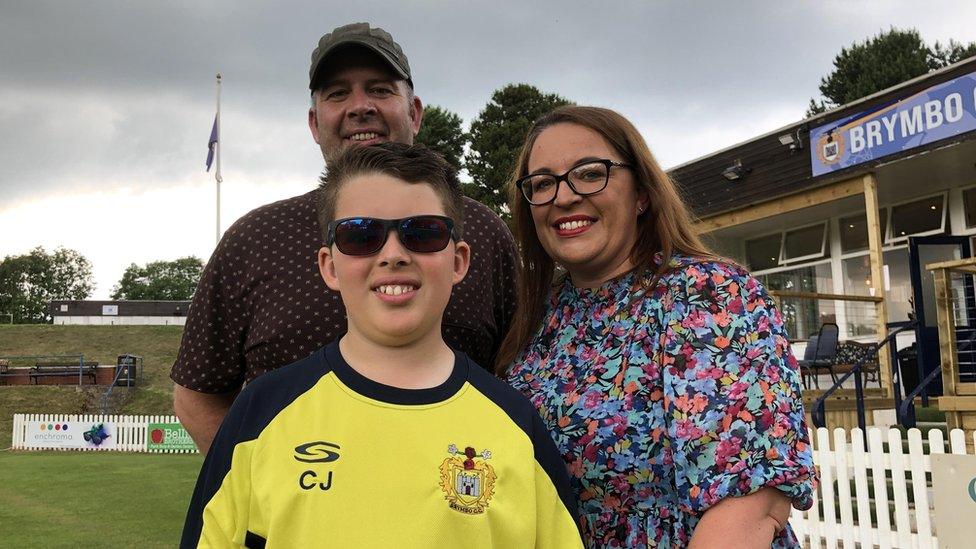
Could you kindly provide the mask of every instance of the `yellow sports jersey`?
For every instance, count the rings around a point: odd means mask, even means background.
[[[335,342],[303,360],[259,377],[241,392],[221,426],[200,473],[183,531],[182,547],[385,548],[582,548],[566,469],[545,427],[527,399],[459,353],[448,381],[431,389],[409,390],[379,384],[357,373],[343,359]]]

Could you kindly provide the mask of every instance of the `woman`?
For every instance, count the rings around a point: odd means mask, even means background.
[[[579,504],[584,539],[590,547],[795,547],[799,544],[786,523],[791,505],[803,510],[811,506],[814,474],[795,359],[791,355],[779,313],[761,285],[739,266],[719,259],[702,246],[673,184],[657,164],[636,128],[620,115],[607,109],[573,106],[560,108],[534,123],[518,160],[511,204],[523,258],[518,281],[519,312],[500,350],[497,371],[533,400],[545,420],[570,471]],[[567,272],[552,285],[556,263]]]

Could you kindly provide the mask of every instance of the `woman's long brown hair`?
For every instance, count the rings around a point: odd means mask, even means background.
[[[540,326],[551,293],[555,264],[542,246],[536,233],[529,205],[513,182],[528,173],[529,156],[537,138],[546,129],[558,124],[573,124],[585,127],[601,135],[633,170],[635,182],[647,193],[649,200],[648,208],[637,220],[637,238],[631,252],[631,259],[637,269],[654,273],[650,287],[665,273],[675,252],[708,259],[715,257],[699,239],[691,217],[674,184],[657,162],[637,129],[619,113],[605,108],[566,105],[555,110],[536,121],[530,130],[521,150],[508,187],[510,208],[513,214],[515,238],[521,253],[521,260],[516,269],[516,305],[511,326],[499,349],[495,365],[496,375],[503,376],[509,366],[529,342]],[[654,258],[659,251],[663,260],[657,265]]]

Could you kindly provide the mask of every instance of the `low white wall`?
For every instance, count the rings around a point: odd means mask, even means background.
[[[184,326],[187,317],[183,316],[162,317],[164,316],[55,316],[53,323],[56,325],[177,325]]]

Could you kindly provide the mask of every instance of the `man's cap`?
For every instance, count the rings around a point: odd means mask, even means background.
[[[311,56],[310,77],[310,89],[314,90],[318,79],[323,71],[327,57],[338,49],[345,46],[354,45],[365,47],[377,54],[402,78],[413,88],[408,60],[401,47],[395,42],[390,34],[381,28],[371,26],[367,23],[354,23],[339,27],[321,37]]]

